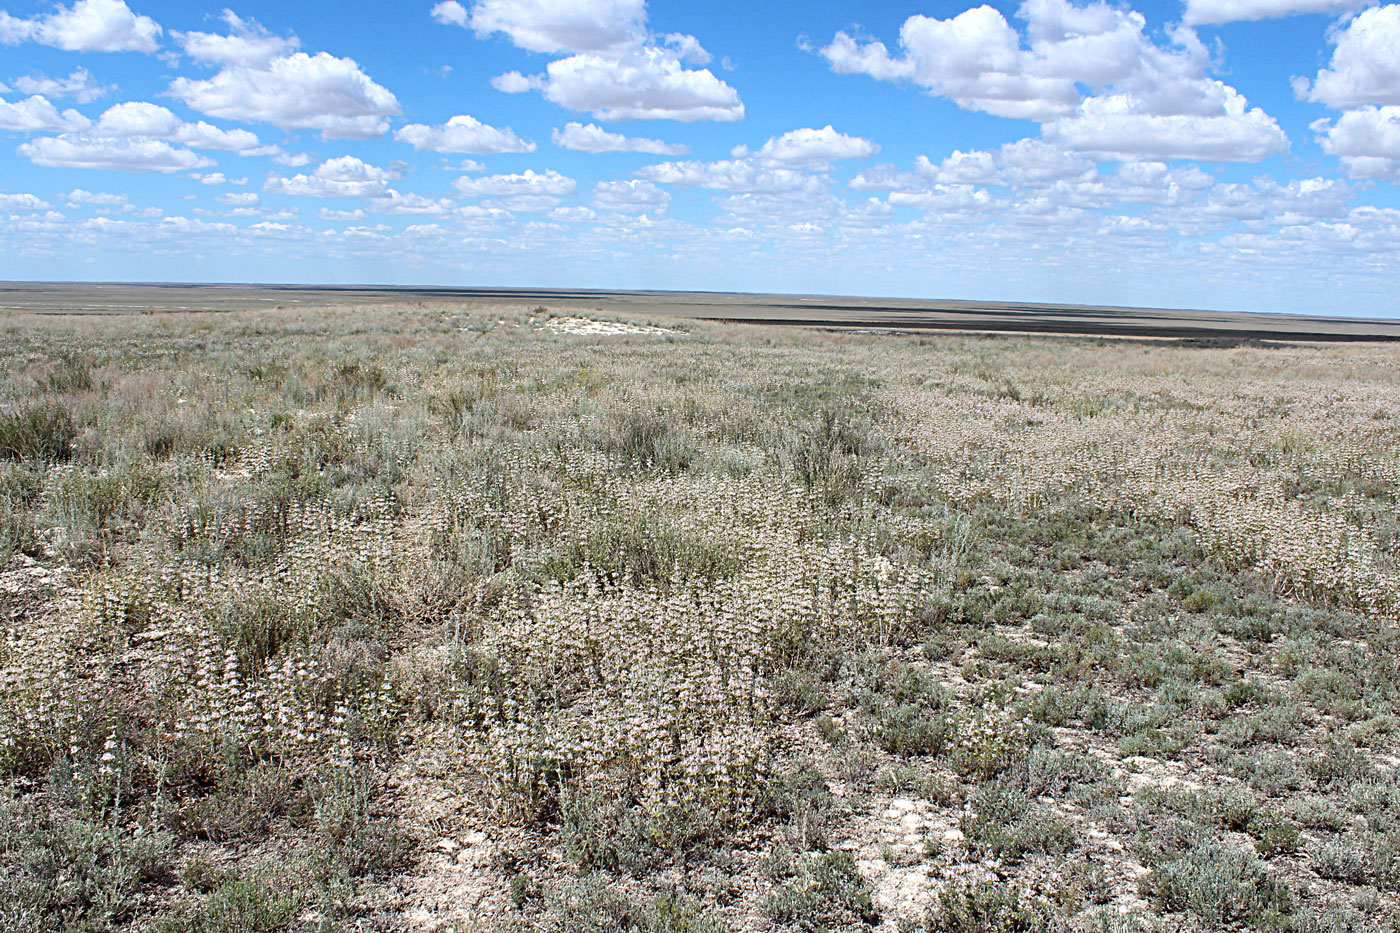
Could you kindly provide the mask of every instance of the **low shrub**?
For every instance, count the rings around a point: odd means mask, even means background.
[[[7,413],[0,413],[0,458],[12,460],[36,460],[51,463],[66,461],[72,456],[72,446],[79,430],[68,408],[61,404],[47,402],[32,405]]]

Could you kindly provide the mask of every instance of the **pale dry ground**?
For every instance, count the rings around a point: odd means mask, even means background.
[[[0,741],[9,790],[0,825],[0,929],[892,930],[1395,930],[1400,902],[1400,789],[1397,739],[1400,350],[1374,345],[1191,347],[1170,343],[964,336],[880,336],[610,317],[496,304],[89,317],[13,315],[2,322],[0,548]]]

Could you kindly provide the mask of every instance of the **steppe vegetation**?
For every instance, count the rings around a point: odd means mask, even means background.
[[[1168,342],[837,334],[689,324],[659,334],[549,326],[545,309],[379,308],[375,310],[5,318],[0,361],[0,930],[15,931],[549,930],[553,931],[900,930],[946,933],[1259,929],[1319,933],[1395,930],[1400,912],[1400,652],[1400,352],[1385,347],[1190,347]]]

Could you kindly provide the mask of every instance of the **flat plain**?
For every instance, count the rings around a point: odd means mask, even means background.
[[[1393,931],[1400,916],[1400,669],[1394,635],[1400,616],[1400,348],[1395,325],[1357,320],[691,295],[12,285],[0,289],[0,774],[0,930],[923,931]]]

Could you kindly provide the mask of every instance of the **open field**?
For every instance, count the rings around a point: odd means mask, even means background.
[[[659,319],[693,320],[882,331],[1001,333],[1143,338],[1175,338],[1224,343],[1271,341],[1384,342],[1400,340],[1400,322],[1366,317],[1334,317],[1024,303],[701,292],[422,287],[36,283],[0,282],[0,311],[95,315],[173,312],[207,313],[252,310],[400,306],[469,308],[484,311],[542,305],[559,312],[639,314]]]
[[[10,288],[0,304],[0,450],[0,930],[815,931],[1393,931],[1400,927],[1400,565],[1400,345],[1304,342],[1324,324],[1303,318],[1290,345],[1196,346],[1169,341],[786,328],[697,320],[720,316],[561,297],[348,296],[339,291],[195,298],[188,288],[165,304],[122,290],[64,314],[61,290]]]

